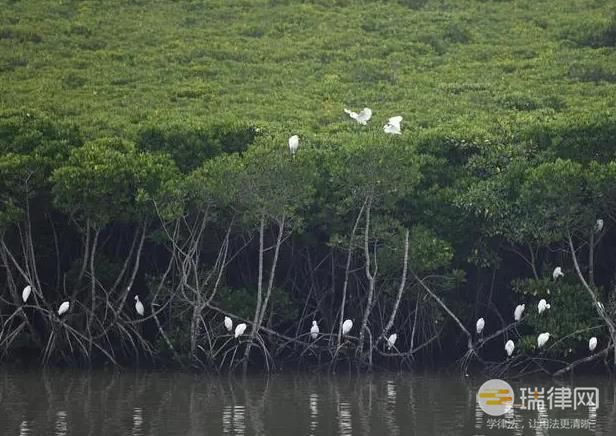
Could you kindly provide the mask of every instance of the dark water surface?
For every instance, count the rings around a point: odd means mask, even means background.
[[[616,435],[616,412],[614,384],[606,377],[578,377],[563,384],[548,378],[534,381],[511,383],[514,390],[528,386],[543,388],[545,394],[551,388],[595,387],[599,389],[599,407],[555,408],[544,407],[537,410],[514,410],[500,417],[487,416],[476,403],[476,393],[486,378],[464,378],[446,375],[420,375],[409,373],[362,375],[320,375],[298,374],[263,376],[216,376],[177,372],[50,371],[21,371],[0,369],[0,435],[274,435],[527,435]]]

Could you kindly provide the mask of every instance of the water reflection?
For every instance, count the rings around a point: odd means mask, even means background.
[[[476,389],[485,381],[443,376],[425,376],[413,374],[339,375],[291,375],[236,377],[218,377],[200,374],[153,372],[122,373],[98,371],[37,371],[29,372],[0,370],[0,435],[121,435],[143,436],[224,434],[242,436],[273,435],[420,435],[445,434],[468,435],[538,435],[561,434],[543,426],[531,429],[529,421],[546,422],[565,418],[586,420],[590,429],[579,429],[569,434],[616,434],[616,390],[603,379],[576,379],[577,386],[601,386],[601,407],[585,408],[574,413],[555,411],[545,407],[530,411],[514,409],[500,418],[516,426],[507,430],[492,428],[496,418],[484,414],[475,402]]]

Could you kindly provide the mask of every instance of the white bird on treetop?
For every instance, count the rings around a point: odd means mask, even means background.
[[[397,339],[397,335],[396,333],[392,333],[387,340],[387,348],[390,349],[394,346]]]
[[[604,223],[603,219],[600,218],[596,220],[595,230],[597,233],[602,231],[603,227],[604,227]]]
[[[349,319],[348,319],[346,320],[345,320],[342,326],[342,334],[345,335],[349,333],[353,326],[353,321]]]
[[[344,111],[346,113],[353,119],[357,121],[358,123],[365,126],[370,119],[372,115],[372,111],[369,107],[364,107],[363,110],[358,113],[357,113],[345,108]]]
[[[485,321],[483,318],[479,318],[476,323],[476,330],[477,334],[481,334],[482,330],[483,330],[485,325]]]
[[[388,122],[383,128],[384,132],[390,134],[395,134],[400,135],[401,133],[401,128],[400,124],[402,120],[402,116],[395,116],[390,118],[389,118]]]
[[[231,331],[233,328],[233,323],[230,317],[226,316],[224,318],[224,325],[227,330],[227,331],[231,332]]]
[[[310,330],[310,334],[312,339],[316,339],[319,333],[319,328],[316,320],[313,320],[312,322],[312,326]]]
[[[292,155],[295,156],[295,154],[299,146],[299,139],[298,135],[294,135],[289,138],[288,143],[289,149]]]
[[[588,342],[590,352],[593,352],[595,349],[597,345],[597,338],[595,337],[591,337],[589,340],[589,344]]]
[[[554,268],[553,273],[553,279],[555,280],[559,278],[557,277],[564,277],[564,273],[562,272],[562,268],[559,266],[558,266]]]
[[[59,308],[57,312],[59,316],[61,316],[69,310],[70,305],[69,301],[64,301],[59,307]]]
[[[137,313],[141,316],[145,315],[144,314],[144,307],[142,303],[139,299],[139,295],[135,295],[134,300],[135,298],[135,309]]]
[[[545,332],[543,333],[542,333],[538,336],[537,341],[538,347],[541,348],[546,344],[549,339],[551,333]]]
[[[550,309],[551,305],[547,303],[545,299],[541,299],[538,304],[538,313],[540,314],[544,312],[545,310]]]
[[[514,311],[514,320],[519,322],[525,309],[525,304],[520,304],[522,305],[517,305]]]
[[[235,338],[237,338],[242,335],[245,331],[247,327],[247,326],[245,323],[241,323],[237,325],[235,329],[235,335],[234,333]]]
[[[24,303],[26,303],[31,293],[32,289],[30,285],[28,285],[23,289],[22,294],[22,299]]]
[[[513,341],[509,339],[505,345],[505,349],[509,357],[512,355],[515,348],[515,345]]]

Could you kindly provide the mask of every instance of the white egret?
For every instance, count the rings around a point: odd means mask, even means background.
[[[69,301],[64,301],[59,307],[59,308],[57,312],[59,316],[61,316],[69,310],[70,305]]]
[[[224,318],[224,325],[227,330],[227,331],[231,332],[233,328],[233,323],[230,317],[226,316]]]
[[[369,107],[365,107],[358,113],[357,113],[345,108],[344,111],[347,114],[353,119],[357,121],[358,123],[365,126],[372,116],[372,111]]]
[[[591,337],[588,344],[590,352],[593,352],[595,349],[597,345],[597,338],[595,337]]]
[[[313,320],[312,322],[312,326],[310,330],[310,334],[312,339],[316,339],[318,336],[319,332],[319,328],[316,320]]]
[[[384,132],[390,134],[395,134],[400,135],[401,133],[401,128],[400,124],[403,118],[400,116],[395,116],[390,118],[389,118],[388,122],[383,128]]]
[[[485,326],[485,321],[483,318],[479,318],[476,323],[476,330],[477,334],[481,334]]]
[[[525,304],[520,304],[522,305],[517,305],[514,311],[514,320],[519,322],[525,309]]]
[[[288,143],[289,149],[292,155],[295,156],[295,154],[299,146],[299,139],[298,135],[294,135],[289,138]]]
[[[601,232],[604,226],[604,222],[602,218],[601,220],[600,218],[596,220],[595,230],[597,233]]]
[[[28,285],[23,289],[22,294],[22,299],[24,303],[26,303],[31,293],[32,289],[30,285]]]
[[[538,313],[540,314],[544,312],[545,310],[550,309],[551,305],[547,303],[545,299],[541,299],[538,304]]]
[[[235,329],[235,335],[234,333],[235,338],[237,338],[242,335],[245,331],[247,327],[247,326],[245,323],[241,323],[237,325]]]
[[[135,298],[135,309],[137,313],[141,316],[145,315],[144,314],[144,307],[142,303],[139,299],[139,295],[135,295],[134,300]]]
[[[349,319],[348,319],[346,320],[345,320],[342,326],[342,334],[345,335],[349,333],[353,326],[353,321]]]
[[[599,301],[597,301],[596,305],[598,309],[602,312],[605,310],[604,305]]]
[[[394,346],[397,339],[397,335],[396,333],[392,333],[387,340],[387,348],[390,349]]]
[[[512,355],[515,348],[515,345],[513,341],[509,339],[505,345],[505,349],[509,357]]]
[[[564,273],[562,272],[562,268],[559,266],[558,266],[554,268],[553,273],[553,279],[557,281],[558,277],[564,277]]]
[[[543,333],[542,333],[538,336],[537,341],[538,347],[541,348],[546,344],[549,339],[551,333],[545,332]]]

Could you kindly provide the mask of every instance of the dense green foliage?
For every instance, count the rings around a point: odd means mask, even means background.
[[[588,336],[599,336],[600,350],[609,345],[616,312],[615,244],[616,204],[616,9],[607,1],[358,1],[230,1],[49,2],[2,1],[0,14],[0,160],[1,348],[40,350],[42,358],[69,361],[95,355],[124,361],[142,353],[222,368],[233,346],[217,339],[223,335],[222,316],[228,313],[267,330],[253,340],[262,351],[251,363],[271,362],[270,353],[298,357],[285,346],[318,319],[321,332],[337,336],[342,309],[357,327],[364,321],[377,350],[386,333],[397,331],[400,361],[412,356],[458,358],[466,348],[460,329],[433,295],[437,295],[472,335],[476,318],[486,318],[485,336],[511,324],[515,305],[526,302],[527,316],[520,326],[503,333],[516,339],[518,353],[533,356],[538,332],[550,331],[554,340],[546,355],[569,360],[586,355]],[[366,127],[346,117],[342,108],[370,106],[375,114]],[[501,335],[480,350],[481,359],[504,360]],[[381,128],[389,116],[403,115],[402,136],[385,135]],[[146,321],[136,324],[132,300],[135,293],[146,303]],[[74,304],[65,325],[51,314],[64,299]],[[30,282],[36,303],[21,310],[20,290]],[[336,359],[354,355],[338,340],[327,339]],[[288,153],[287,137],[300,136],[300,149],[294,157]],[[535,307],[540,298],[549,299],[552,309],[539,316]],[[406,230],[409,241],[408,275],[404,266]],[[553,281],[552,269],[559,264],[566,275]]]

